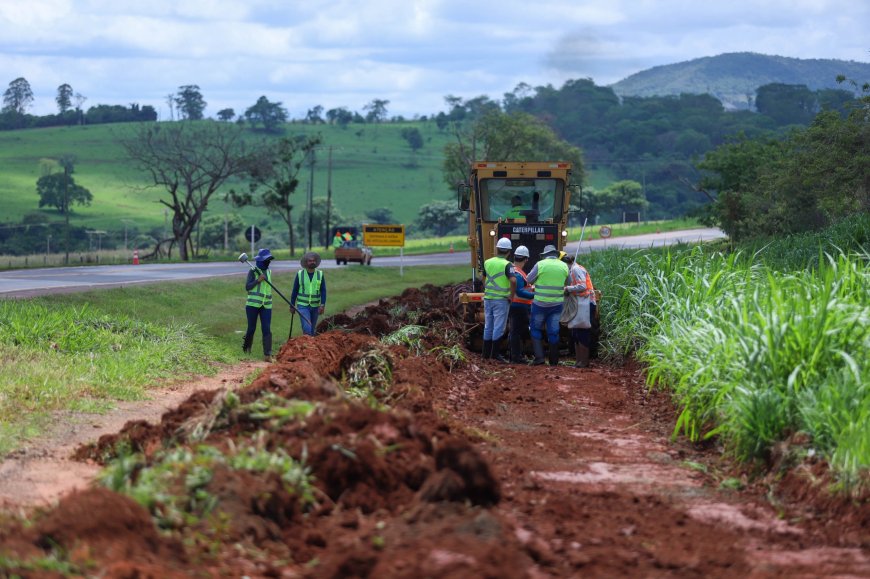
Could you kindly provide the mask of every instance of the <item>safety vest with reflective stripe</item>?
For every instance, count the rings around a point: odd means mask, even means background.
[[[494,256],[484,262],[484,269],[486,273],[485,294],[483,299],[508,299],[510,296],[510,281],[505,275],[505,269],[510,263],[505,258],[498,256]]]
[[[575,264],[571,269],[571,281],[569,285],[575,286],[578,285],[583,285],[586,289],[572,294],[582,297],[592,297],[594,300],[594,289],[591,278],[585,268],[579,264]],[[580,275],[578,277],[575,267],[579,271]]]
[[[257,308],[261,308],[272,309],[272,288],[270,284],[265,281],[257,284],[248,292],[246,306],[251,306]],[[254,272],[256,277],[265,272],[267,282],[271,282],[271,270],[267,270],[263,272],[258,269]]]
[[[563,302],[565,282],[569,275],[569,270],[567,264],[555,258],[545,258],[537,263],[538,274],[535,280],[535,294],[534,303],[538,303],[544,305],[559,303]]]
[[[515,295],[512,300],[512,303],[517,303],[531,305],[533,300],[519,297]],[[527,282],[527,274],[521,268],[515,267],[514,269],[515,273],[521,275],[523,279]],[[529,286],[526,282],[526,288]]]
[[[310,279],[307,270],[300,270],[297,274],[299,289],[297,296],[297,306],[302,306],[309,307],[321,305],[321,284],[323,277],[323,272],[320,270],[316,270],[312,279]]]

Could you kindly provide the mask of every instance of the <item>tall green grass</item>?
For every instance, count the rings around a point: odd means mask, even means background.
[[[671,389],[681,411],[674,430],[694,440],[716,436],[740,459],[768,458],[774,444],[802,432],[812,437],[812,451],[825,457],[846,483],[866,482],[870,459],[870,364],[870,255],[858,244],[820,255],[820,236],[793,239],[796,257],[790,258],[779,252],[767,257],[764,250],[726,254],[685,247],[640,252],[610,252],[590,257],[588,263],[597,287],[605,292],[600,311],[607,335],[603,347],[612,354],[632,353],[647,365],[647,382]],[[811,268],[785,269],[788,263],[805,264],[809,250],[801,242],[810,246],[818,258]],[[866,222],[858,220],[850,226],[859,233]]]

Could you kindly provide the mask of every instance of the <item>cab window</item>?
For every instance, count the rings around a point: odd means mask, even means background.
[[[564,194],[564,181],[549,178],[535,179],[488,178],[479,181],[482,216],[483,220],[494,221],[500,219],[524,219],[528,222],[558,221],[561,217]]]

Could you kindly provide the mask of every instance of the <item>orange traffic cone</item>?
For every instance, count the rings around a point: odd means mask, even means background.
[[[138,250],[134,250],[133,255],[133,265],[139,265],[139,261]]]

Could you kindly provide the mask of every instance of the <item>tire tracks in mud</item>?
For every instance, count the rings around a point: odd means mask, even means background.
[[[482,433],[481,452],[492,463],[501,483],[504,499],[498,507],[516,522],[519,534],[536,543],[542,559],[560,576],[617,576],[784,577],[870,576],[867,542],[853,535],[848,541],[784,519],[771,504],[748,493],[718,489],[719,479],[703,471],[721,459],[670,436],[675,414],[664,394],[648,390],[638,369],[609,367],[596,361],[591,368],[503,365],[478,361],[456,385],[449,399],[453,411],[474,430]]]

